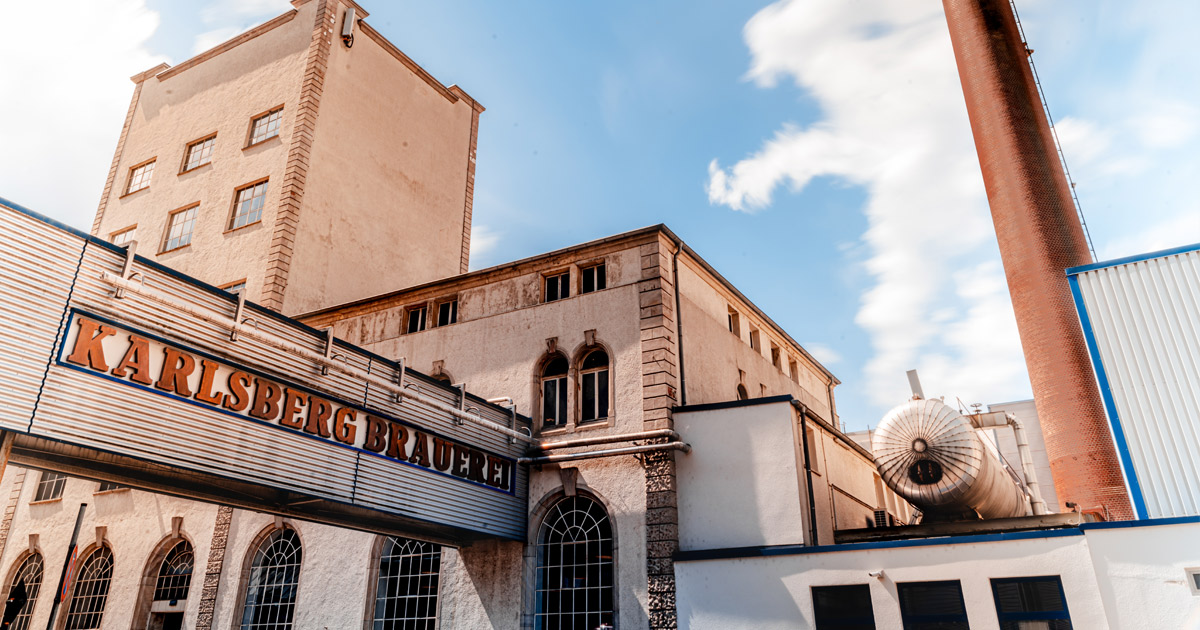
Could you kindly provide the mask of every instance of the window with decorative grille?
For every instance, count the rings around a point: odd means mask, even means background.
[[[88,555],[80,564],[76,579],[72,590],[70,605],[65,621],[65,630],[91,630],[100,628],[110,586],[113,570],[113,555],[107,547],[99,547]]]
[[[153,601],[167,601],[173,603],[187,599],[194,565],[194,555],[192,546],[185,540],[181,540],[168,552],[160,566],[156,582]]]
[[[441,550],[439,546],[430,543],[395,537],[386,537],[383,543],[378,574],[372,630],[434,630],[437,622]]]
[[[539,630],[591,630],[614,623],[613,599],[615,574],[613,539],[611,523],[604,508],[594,500],[579,495],[563,499],[552,507],[539,528],[536,556],[535,627]]]
[[[35,493],[34,501],[45,501],[49,500],[60,499],[62,496],[67,476],[59,473],[48,471],[44,471],[41,475]]]
[[[244,630],[292,630],[298,582],[302,559],[302,549],[300,539],[294,530],[285,528],[273,531],[259,546],[255,553],[249,576],[240,628]]]
[[[9,602],[24,601],[11,624],[7,626],[7,630],[28,630],[42,581],[43,575],[43,557],[37,553],[33,553],[24,559],[13,578],[12,582],[9,586]]]

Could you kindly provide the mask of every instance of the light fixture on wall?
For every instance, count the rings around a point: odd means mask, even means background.
[[[346,48],[351,48],[353,44],[354,40],[353,30],[355,21],[355,8],[351,7],[345,10],[341,38]]]

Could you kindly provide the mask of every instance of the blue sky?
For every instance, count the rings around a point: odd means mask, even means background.
[[[972,403],[1025,399],[1029,392],[940,2],[929,0],[666,1],[650,3],[441,1],[367,2],[368,21],[445,84],[458,84],[488,108],[481,119],[476,190],[474,267],[487,266],[659,222],[666,223],[839,376],[838,409],[849,430],[872,425],[908,392],[903,370],[918,367],[928,393]],[[1190,185],[1200,179],[1200,64],[1191,41],[1199,3],[1019,0],[1022,16],[1100,259],[1200,241],[1200,204]],[[0,195],[85,229],[90,225],[132,89],[128,77],[163,60],[173,64],[288,9],[278,0],[195,2],[117,0],[58,2],[53,35],[0,26],[0,82],[22,98],[0,100]]]

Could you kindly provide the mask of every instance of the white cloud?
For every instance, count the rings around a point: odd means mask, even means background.
[[[471,271],[481,267],[479,263],[486,260],[489,255],[500,242],[502,234],[485,225],[472,223],[469,264]]]
[[[875,283],[863,296],[856,320],[870,335],[873,353],[864,370],[871,403],[886,407],[907,397],[904,370],[918,367],[928,390],[992,400],[1027,396],[1028,383],[1005,284],[998,263],[982,182],[941,5],[920,0],[784,0],[759,11],[744,28],[753,59],[748,77],[764,88],[788,79],[807,91],[823,112],[821,120],[809,125],[786,124],[755,153],[726,169],[714,160],[710,165],[709,200],[743,212],[765,208],[781,184],[799,192],[814,176],[833,176],[862,187],[867,191],[865,244],[870,255],[863,262]]]
[[[193,54],[201,53],[238,35],[269,19],[281,14],[291,9],[291,4],[286,0],[218,0],[200,11],[201,20],[209,29],[196,36],[193,45]]]
[[[85,230],[90,229],[134,88],[128,77],[151,68],[165,59],[148,51],[146,43],[159,25],[159,15],[145,6],[144,0],[68,0],[54,4],[53,36],[48,38],[47,29],[26,29],[27,20],[9,19],[0,22],[0,85],[5,85],[5,97],[0,99],[0,196]]]
[[[831,347],[821,343],[807,343],[801,345],[820,362],[827,367],[834,365],[842,361],[842,355]]]

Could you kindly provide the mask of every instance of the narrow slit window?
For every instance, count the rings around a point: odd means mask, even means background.
[[[405,334],[410,334],[426,330],[427,316],[427,307],[423,305],[418,307],[412,307],[407,309],[405,319]]]
[[[750,331],[750,347],[757,351],[761,351],[759,332],[758,330],[752,328]]]
[[[192,239],[194,226],[199,206],[193,206],[188,208],[174,212],[169,216],[167,237],[163,248],[164,252],[181,248],[190,244]]]
[[[728,326],[731,333],[740,338],[741,332],[741,326],[739,313],[731,308],[730,307],[728,314]]]
[[[211,158],[215,145],[215,135],[195,142],[187,146],[183,168],[181,172],[189,171],[200,167],[211,162]]]
[[[237,190],[235,194],[234,210],[229,229],[233,230],[257,222],[261,219],[266,197],[268,182],[265,181],[246,186]]]
[[[545,281],[544,302],[552,302],[570,297],[569,272],[562,273],[545,277]]]
[[[149,187],[155,164],[153,160],[144,164],[132,168],[130,172],[126,193],[127,194],[133,193]]]
[[[257,117],[252,122],[250,135],[248,146],[252,146],[274,137],[279,134],[280,125],[282,117],[282,107]]]
[[[580,293],[584,294],[605,289],[606,287],[606,265],[602,263],[581,270],[581,288]]]
[[[437,326],[440,327],[457,323],[457,300],[452,300],[438,304],[438,311]]]
[[[608,355],[602,350],[597,349],[588,354],[583,361],[581,368],[582,402],[582,422],[606,419],[609,414],[609,362]]]

